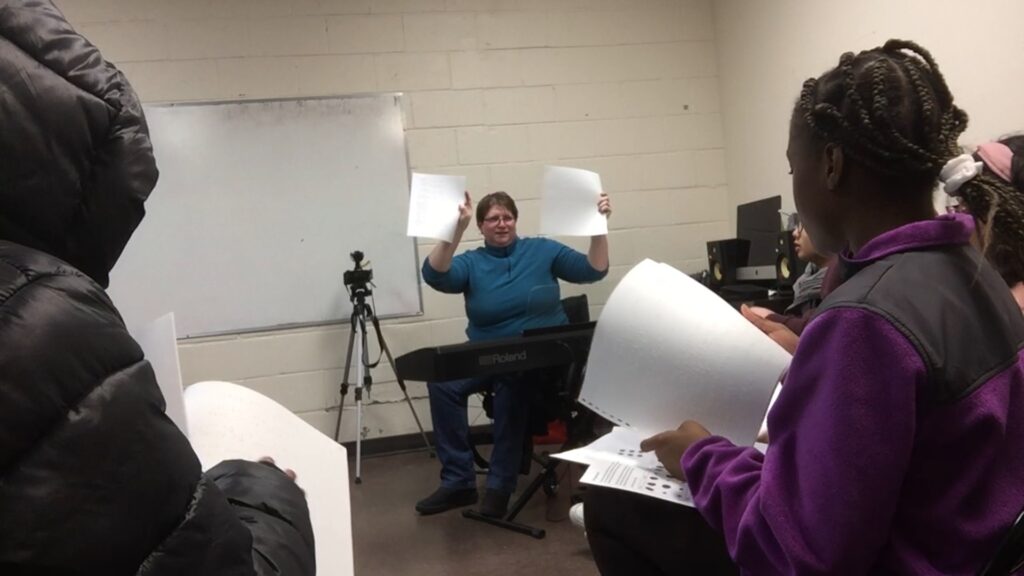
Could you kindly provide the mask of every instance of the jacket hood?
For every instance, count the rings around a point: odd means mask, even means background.
[[[106,288],[111,270],[144,215],[143,204],[155,185],[158,173],[140,101],[122,73],[103,59],[96,47],[76,33],[53,4],[43,0],[16,1],[0,0],[0,159],[0,238],[40,250],[66,261]]]

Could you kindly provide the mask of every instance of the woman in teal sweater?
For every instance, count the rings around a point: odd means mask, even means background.
[[[452,242],[440,242],[424,261],[422,272],[425,282],[439,292],[464,294],[468,320],[467,335],[471,341],[517,336],[525,329],[566,324],[568,320],[561,306],[558,279],[580,284],[594,282],[606,276],[609,264],[607,235],[592,236],[588,253],[584,255],[556,241],[544,238],[519,238],[516,233],[518,212],[514,200],[502,191],[483,197],[476,210],[476,221],[484,240],[484,246],[453,256],[473,214],[472,200],[467,192]],[[525,394],[528,383],[520,382],[520,375],[511,374],[490,377],[428,383],[437,454],[442,465],[441,485],[434,493],[416,504],[417,511],[426,515],[476,503],[477,494],[471,447],[468,440],[467,397],[487,388],[494,391],[494,446],[481,513],[497,517],[504,516],[510,496],[515,487],[527,417]],[[607,195],[602,195],[597,209],[607,216],[612,212]]]

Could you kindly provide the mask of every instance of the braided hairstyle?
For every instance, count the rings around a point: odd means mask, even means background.
[[[819,140],[838,144],[844,153],[870,172],[906,188],[906,193],[930,193],[944,164],[960,153],[957,140],[968,124],[967,114],[953,104],[953,97],[936,63],[928,51],[911,41],[890,40],[881,47],[855,54],[849,52],[842,55],[838,66],[816,79],[810,79],[805,82],[793,117],[801,117]]]
[[[1012,286],[1024,280],[1024,134],[1003,139],[998,142],[1007,146],[1013,153],[1010,182],[1005,181],[986,165],[982,173],[963,184],[956,193],[979,224],[982,251],[1008,284]],[[981,160],[976,152],[975,159]]]

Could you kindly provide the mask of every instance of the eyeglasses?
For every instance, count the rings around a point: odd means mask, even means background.
[[[496,215],[484,218],[484,222],[491,225],[498,224],[499,222],[508,224],[513,223],[517,220],[513,215]]]

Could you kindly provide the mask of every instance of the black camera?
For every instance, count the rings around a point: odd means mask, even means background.
[[[373,274],[371,269],[363,268],[363,262],[364,254],[360,251],[354,251],[350,255],[355,264],[354,269],[343,272],[343,281],[345,286],[350,287],[353,295],[361,293],[363,295],[371,293],[368,285],[372,283]]]

